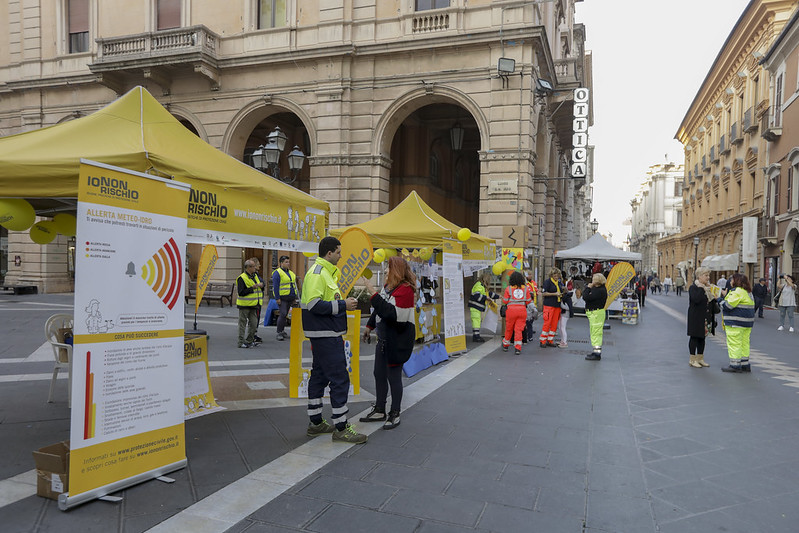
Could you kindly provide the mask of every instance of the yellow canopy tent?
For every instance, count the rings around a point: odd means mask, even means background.
[[[82,158],[192,184],[188,217],[188,242],[307,251],[316,251],[318,239],[323,235],[329,208],[327,203],[260,172],[211,146],[188,130],[142,87],[136,87],[101,110],[82,118],[33,131],[0,138],[0,198],[28,198],[41,215],[73,210],[78,193],[79,165]]]
[[[366,222],[350,226],[362,229],[369,235],[374,248],[441,248],[444,239],[457,239],[458,232],[461,228],[439,214],[423,201],[416,191],[412,191],[404,200],[388,213]],[[493,263],[496,258],[496,246],[494,240],[472,232],[470,239],[464,243],[468,250],[464,255],[465,266],[483,266]],[[331,230],[331,234],[338,237],[350,227]]]

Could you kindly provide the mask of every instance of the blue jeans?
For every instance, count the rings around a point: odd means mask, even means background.
[[[789,325],[792,329],[794,326],[794,314],[795,306],[779,306],[780,316],[780,325],[781,327],[785,325],[785,317],[787,312],[789,320]]]

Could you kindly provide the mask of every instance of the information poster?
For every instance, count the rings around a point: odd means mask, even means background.
[[[185,466],[184,419],[184,264],[189,188],[184,184],[83,160],[81,164],[77,214],[75,299],[71,431],[70,485],[68,494],[62,494],[58,505],[63,509]]]
[[[302,366],[302,343],[310,340],[303,334],[301,309],[293,307],[291,317],[292,327],[290,341],[289,374],[289,398],[308,398],[307,390],[311,369]],[[360,395],[360,373],[359,362],[361,313],[359,309],[352,311],[347,311],[347,333],[343,336],[347,368],[350,375],[350,386],[349,395]],[[325,388],[325,396],[329,396],[329,389]]]
[[[207,337],[203,335],[191,335],[184,338],[184,416],[186,420],[226,409],[216,403],[211,384],[207,355]]]
[[[446,350],[448,354],[461,352],[466,350],[465,326],[465,303],[463,291],[463,267],[462,248],[459,241],[444,240],[442,257],[443,297],[444,330]]]

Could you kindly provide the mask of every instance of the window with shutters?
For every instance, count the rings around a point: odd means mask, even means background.
[[[421,11],[445,8],[450,6],[450,0],[415,0],[415,11]]]
[[[181,27],[181,4],[182,0],[157,0],[156,13],[156,26],[157,30],[163,30]]]
[[[286,0],[258,0],[258,28],[263,29],[283,27],[286,26],[287,22]]]
[[[775,84],[774,106],[773,111],[773,126],[777,128],[781,127],[781,115],[783,100],[782,93],[783,95],[783,83],[784,73],[780,73],[777,77]]]
[[[89,51],[89,0],[68,0],[66,5],[67,10],[68,53],[79,53]]]

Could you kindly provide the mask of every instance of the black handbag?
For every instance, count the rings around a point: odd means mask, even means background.
[[[504,304],[500,307],[499,312],[501,317],[506,317],[507,305],[508,304]]]

